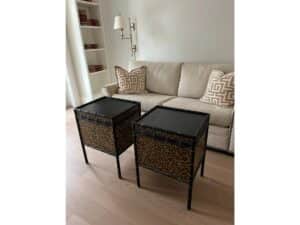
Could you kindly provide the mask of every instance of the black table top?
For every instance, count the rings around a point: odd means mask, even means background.
[[[112,118],[130,109],[138,104],[138,103],[131,101],[124,100],[113,98],[107,97],[103,97],[85,104],[81,106],[77,107],[77,110],[90,113],[99,115],[105,117]]]
[[[208,123],[209,116],[208,114],[199,112],[192,112],[184,110],[176,109],[161,106],[157,106],[149,112],[144,115],[137,123],[138,125],[145,126],[153,128],[156,128],[167,131],[188,136],[196,137],[198,135],[199,131],[203,129],[203,126]]]

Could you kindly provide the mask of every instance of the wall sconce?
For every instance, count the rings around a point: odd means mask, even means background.
[[[125,36],[124,33],[124,20],[122,16],[115,16],[114,21],[114,30],[120,30],[121,32],[121,39],[123,40],[127,39],[130,40],[131,51],[131,55],[134,56],[135,56],[136,50],[136,43],[133,43],[133,33],[135,32],[136,28],[136,27],[135,23],[132,22],[130,17],[128,18],[129,24],[129,36]]]

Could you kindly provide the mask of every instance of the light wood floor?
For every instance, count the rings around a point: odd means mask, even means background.
[[[66,199],[67,225],[188,225],[222,225],[233,224],[234,198],[234,190],[233,186],[234,170],[233,164],[234,158],[218,153],[208,151],[206,162],[205,177],[203,178],[198,174],[194,182],[193,192],[192,211],[186,211],[187,191],[187,185],[176,181],[170,178],[157,174],[145,169],[140,168],[141,181],[142,188],[138,189],[136,185],[134,157],[133,148],[131,147],[120,156],[123,180],[118,179],[117,174],[115,158],[102,152],[87,148],[87,152],[90,163],[89,166],[85,164],[80,146],[80,143],[72,110],[68,110],[66,116],[67,128],[67,188]]]

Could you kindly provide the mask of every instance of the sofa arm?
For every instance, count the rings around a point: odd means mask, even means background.
[[[118,85],[117,83],[113,83],[105,85],[102,89],[102,94],[105,96],[109,96],[110,98],[113,94],[117,93]]]

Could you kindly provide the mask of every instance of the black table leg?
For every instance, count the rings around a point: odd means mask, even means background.
[[[137,185],[140,189],[140,182],[139,169],[138,165],[136,165],[136,173],[137,181]]]
[[[136,149],[137,147],[135,143],[136,143],[136,137],[134,134],[134,152],[135,156],[136,172],[136,176],[137,186],[140,187],[140,180],[139,169],[138,160],[137,149]]]
[[[204,175],[205,160],[206,156],[206,149],[203,155],[203,158],[201,164],[201,169],[200,176],[203,177]]]
[[[139,169],[137,156],[136,149],[134,150],[135,152],[135,157],[136,171],[136,176],[137,186],[140,187],[140,180]]]
[[[75,110],[75,115],[77,128],[79,133],[80,140],[83,153],[86,165],[87,164],[89,164],[89,161],[88,160],[86,151],[85,146],[83,141],[81,132],[78,119],[77,116],[77,114]]]
[[[116,157],[117,165],[118,175],[119,179],[122,179],[120,165],[119,156],[117,153]]]
[[[85,161],[86,164],[90,164],[89,163],[87,156],[86,150],[84,145],[81,141],[81,144],[82,148]]]
[[[191,208],[192,195],[193,187],[193,180],[191,180],[189,184],[188,193],[188,194],[187,209],[190,210]]]
[[[202,161],[201,169],[201,173],[200,174],[202,178],[204,175],[205,160],[206,158],[207,145],[208,133],[209,125],[207,125],[207,127],[205,137],[205,147]]]

